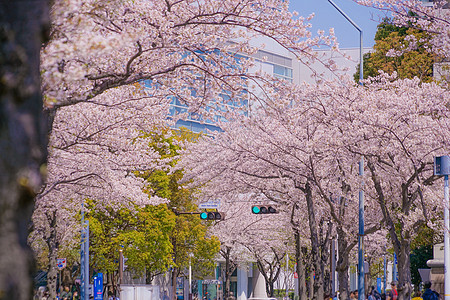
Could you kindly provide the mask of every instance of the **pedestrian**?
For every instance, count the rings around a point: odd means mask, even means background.
[[[369,291],[367,299],[370,300],[381,300],[381,295],[378,291],[374,286],[371,286]]]
[[[167,295],[167,291],[164,291],[163,294],[162,300],[169,300],[169,296]]]
[[[65,286],[63,291],[62,292],[60,296],[60,299],[65,300],[72,300],[72,292],[70,292],[70,290],[69,286]]]
[[[234,298],[234,294],[231,290],[229,293],[229,297],[228,295],[227,300],[236,300],[235,296]]]
[[[397,287],[397,283],[396,281],[392,281],[391,284],[391,290],[388,292],[386,300],[397,300],[398,296]]]
[[[73,298],[71,299],[75,300],[79,300],[80,298],[78,294],[78,291],[75,290],[73,293]]]
[[[371,286],[368,293],[367,298],[369,300],[379,300],[377,299],[376,298],[374,293],[375,291],[375,287],[373,286]]]
[[[427,281],[424,285],[425,290],[422,296],[422,299],[425,300],[439,300],[439,294],[431,289],[431,282]]]
[[[373,287],[373,294],[375,298],[375,300],[381,300],[381,295],[379,291]]]
[[[49,292],[47,291],[45,291],[43,296],[41,300],[48,300],[49,298]]]
[[[418,289],[416,292],[415,290],[414,296],[415,297],[410,300],[422,300],[423,298],[421,297],[421,293]]]

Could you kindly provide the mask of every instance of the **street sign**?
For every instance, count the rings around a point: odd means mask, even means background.
[[[59,270],[61,270],[66,267],[66,258],[58,258],[57,261],[57,266]]]
[[[216,209],[220,208],[220,200],[218,201],[210,202],[206,202],[199,204],[199,208],[204,209]]]
[[[103,300],[103,273],[97,273],[97,274],[94,278],[93,286],[94,288],[94,300]]]
[[[450,156],[443,156],[439,157],[435,157],[434,160],[434,175],[450,175]]]
[[[223,283],[220,280],[206,279],[202,281],[202,284],[214,284],[218,285]]]

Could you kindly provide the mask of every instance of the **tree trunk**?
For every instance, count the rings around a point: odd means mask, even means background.
[[[115,295],[114,292],[114,287],[112,281],[112,277],[113,277],[111,273],[111,272],[108,271],[106,274],[107,282],[107,287],[106,285],[107,291],[107,295],[111,295],[109,294]]]
[[[266,286],[266,292],[268,296],[272,298],[274,294],[274,284],[277,280],[281,271],[281,261],[279,257],[272,248],[272,251],[274,251],[275,257],[273,261],[269,262],[265,261],[261,258],[256,257],[257,261],[257,265],[260,272],[263,276],[265,280]],[[267,271],[264,266],[268,264],[268,271]]]
[[[312,265],[312,261],[310,252],[308,255],[308,251],[307,247],[303,247],[302,250],[305,266],[305,271],[307,275],[306,284],[305,289],[306,287],[306,291],[308,298],[306,299],[311,299],[313,296],[314,272]]]
[[[411,284],[410,261],[410,246],[412,238],[411,234],[408,230],[397,232],[396,227],[402,228],[404,224],[400,223],[395,224],[391,217],[383,192],[381,182],[376,172],[375,167],[369,159],[367,165],[371,173],[371,177],[378,195],[378,200],[386,224],[389,231],[391,241],[398,260],[398,271],[399,281],[397,286],[398,296],[398,300],[406,300],[410,299],[411,291],[412,291]],[[409,185],[404,183],[402,186],[403,194],[401,214],[408,215],[408,213],[410,202],[408,188]]]
[[[314,287],[314,291],[312,299],[322,300],[324,297],[324,288],[323,284],[322,261],[320,256],[319,239],[318,241],[317,223],[315,217],[314,205],[312,195],[312,191],[309,182],[307,182],[304,189],[305,196],[307,205],[309,225],[310,229],[311,239],[311,251],[313,263],[313,267],[315,272]]]
[[[228,247],[226,247],[226,251],[224,256],[225,258],[225,298],[228,298],[230,293],[230,284],[231,278],[229,270],[230,270],[230,248]]]
[[[347,263],[342,263],[342,264],[338,269],[337,267],[338,275],[339,289],[340,299],[344,300],[349,299],[349,287],[348,282],[349,284],[348,272],[349,268],[348,264],[348,260]]]
[[[27,244],[28,233],[35,196],[39,191],[43,182],[40,170],[46,159],[46,140],[45,119],[42,109],[42,98],[40,92],[39,62],[40,48],[49,25],[48,13],[49,3],[45,0],[34,0],[10,1],[2,0],[0,6],[0,162],[0,246],[0,299],[30,299],[32,294],[32,278],[34,270],[34,260],[30,249]]]
[[[177,299],[176,291],[177,285],[177,268],[173,268],[171,279],[172,283],[172,299],[175,300]]]
[[[314,296],[314,272],[313,268],[310,268],[309,271],[308,289],[308,296],[312,299]]]
[[[225,299],[229,297],[230,293],[230,291],[231,277],[233,273],[237,266],[237,264],[232,261],[231,256],[231,247],[225,246],[225,250],[220,250],[220,253],[225,260],[224,280],[225,284],[224,289],[224,295]]]
[[[145,272],[146,276],[145,277],[146,284],[151,285],[153,281],[154,277],[155,279],[156,274],[151,271],[152,270],[146,269]]]
[[[274,283],[273,281],[269,283],[268,286],[269,290],[268,297],[273,298],[274,296]]]
[[[57,283],[58,270],[57,267],[57,250],[55,247],[51,247],[53,248],[49,250],[49,268],[47,276],[47,285],[49,292],[49,298],[52,299],[56,299]]]
[[[321,268],[321,273],[323,277],[323,285],[325,294],[331,295],[331,273],[329,269],[324,267],[328,265],[332,266],[331,265],[331,234],[333,226],[332,222],[330,220],[322,219],[320,223],[320,256],[321,260],[320,264]]]
[[[398,264],[398,284],[397,288],[398,292],[398,300],[404,300],[411,299],[411,295],[412,289],[411,285],[410,258],[410,243],[403,241],[400,244],[400,248],[397,254]]]
[[[300,233],[296,224],[292,224],[293,229],[294,233],[295,245],[295,251],[296,269],[299,292],[299,299],[307,299],[306,290],[306,280],[305,271],[302,258],[301,246],[300,237]],[[292,219],[291,222],[293,222]]]
[[[115,272],[107,272],[107,276],[108,280],[107,286],[108,294],[110,293],[113,295],[118,297],[120,293],[118,283],[118,278],[119,276],[117,271],[116,275],[115,277]]]
[[[57,267],[57,260],[59,243],[58,243],[56,231],[57,217],[57,213],[54,209],[53,211],[48,211],[45,213],[49,228],[49,234],[47,237],[46,242],[48,247],[49,253],[49,258],[47,279],[47,283],[49,294],[50,299],[56,299],[57,283],[58,270]]]
[[[345,300],[349,298],[349,279],[348,275],[349,267],[349,256],[351,251],[356,245],[356,241],[349,244],[345,232],[339,223],[336,228],[338,235],[338,259],[336,263],[336,270],[338,274],[339,289],[340,299],[345,299]]]
[[[230,276],[227,275],[225,281],[225,298],[228,298],[230,294],[230,285],[231,281],[230,280]],[[225,275],[227,272],[228,271],[225,271]]]

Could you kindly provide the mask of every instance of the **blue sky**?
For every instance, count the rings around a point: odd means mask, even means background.
[[[333,27],[340,46],[340,48],[352,48],[359,47],[359,31],[355,28],[326,0],[290,0],[290,11],[296,11],[301,15],[306,17],[314,12],[315,16],[311,23],[313,25],[312,32],[316,33],[318,29],[322,29],[328,32],[329,28]],[[372,47],[374,44],[374,36],[377,29],[378,20],[383,19],[384,13],[375,9],[362,6],[357,4],[351,0],[333,0],[333,2],[345,12],[349,18],[353,20],[363,31],[363,43],[364,47]]]

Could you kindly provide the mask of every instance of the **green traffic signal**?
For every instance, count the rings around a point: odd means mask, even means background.
[[[260,208],[257,206],[253,206],[252,209],[252,213],[257,214],[261,213],[260,212]]]
[[[255,214],[271,214],[278,213],[276,209],[274,207],[270,206],[252,206],[252,213]]]
[[[203,220],[224,220],[225,216],[226,215],[222,212],[201,212],[200,214],[200,218]]]

